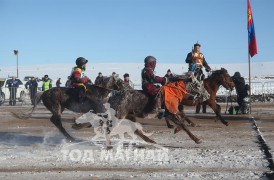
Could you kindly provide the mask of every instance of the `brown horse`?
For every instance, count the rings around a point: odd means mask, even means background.
[[[32,114],[36,109],[38,103],[42,100],[43,104],[52,114],[50,120],[69,141],[74,141],[74,138],[69,135],[62,125],[61,119],[61,115],[65,108],[74,112],[83,113],[90,112],[88,111],[92,110],[96,113],[101,113],[105,111],[103,103],[107,101],[106,97],[112,91],[107,89],[93,85],[86,85],[87,88],[86,97],[80,101],[79,98],[79,90],[76,88],[57,87],[49,89],[36,97],[36,102],[30,113],[20,115],[13,113],[17,118],[26,119],[30,118]]]
[[[228,73],[226,69],[222,68],[218,70],[213,71],[211,75],[207,78],[203,80],[203,83],[205,88],[210,95],[209,99],[208,99],[204,102],[211,107],[215,113],[217,118],[225,125],[228,126],[229,123],[222,118],[221,113],[221,109],[220,105],[216,103],[216,95],[218,90],[221,85],[228,90],[233,90],[234,86],[234,85],[233,81],[231,77]],[[189,95],[191,94],[186,94],[186,95],[183,100],[180,104],[178,109],[182,112],[179,113],[181,117],[193,126],[195,126],[195,122],[194,124],[189,118],[187,118],[183,112],[183,105],[191,106],[195,106],[198,104],[196,103],[201,103],[201,101],[194,101],[193,96]],[[169,123],[168,119],[166,119],[167,127],[172,128],[173,126]],[[181,128],[177,128],[174,132],[178,132]]]
[[[68,140],[72,141],[76,140],[70,136],[64,128],[61,121],[61,115],[65,108],[74,112],[83,113],[88,113],[91,109],[95,113],[100,113],[105,112],[105,107],[104,109],[103,103],[107,102],[108,98],[107,97],[112,90],[118,90],[122,88],[120,79],[116,79],[112,77],[107,77],[109,78],[104,78],[105,86],[109,88],[100,87],[96,85],[86,85],[87,90],[86,93],[86,97],[80,101],[78,96],[79,90],[76,88],[72,88],[58,87],[50,89],[37,96],[35,105],[31,110],[31,112],[26,114],[20,115],[13,113],[16,117],[23,119],[30,118],[32,114],[36,109],[38,103],[42,100],[44,105],[52,114],[50,120]],[[138,128],[134,133],[139,136],[144,140],[151,143],[156,143],[146,136]],[[79,128],[84,127],[84,125]]]
[[[122,119],[132,117],[131,120],[135,121],[136,117],[140,117],[145,118],[147,114],[152,112],[154,105],[154,98],[150,97],[142,91],[140,90],[125,90],[111,97],[110,98],[108,102],[110,103],[111,108],[115,109],[117,118]],[[193,134],[189,130],[181,119],[177,114],[173,114],[166,110],[166,118],[167,118],[172,121],[176,124],[178,129],[182,129],[188,134],[191,139],[197,143],[201,143],[201,140]]]

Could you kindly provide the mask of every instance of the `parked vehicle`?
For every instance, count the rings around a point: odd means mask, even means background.
[[[5,101],[9,101],[10,97],[10,92],[8,86],[8,84],[11,79],[12,78],[0,78],[0,86],[1,90],[0,91],[1,95],[0,100],[0,105],[2,105]],[[16,98],[18,101],[22,101],[22,100],[28,92],[28,90],[26,90],[24,85],[22,81],[20,79],[16,78],[16,79],[19,83],[19,87],[17,89]],[[2,98],[2,102],[1,100]]]

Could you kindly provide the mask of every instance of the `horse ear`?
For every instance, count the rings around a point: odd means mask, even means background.
[[[119,74],[116,74],[114,77],[115,80],[117,81],[119,78]]]

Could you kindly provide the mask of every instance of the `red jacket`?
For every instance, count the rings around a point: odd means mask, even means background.
[[[72,72],[71,77],[71,86],[74,87],[85,86],[85,84],[88,84],[86,83],[91,82],[89,78],[86,76],[84,74],[83,70],[81,68],[75,67]]]
[[[142,74],[142,88],[144,91],[145,92],[150,95],[156,95],[158,93],[158,89],[160,89],[153,83],[158,83],[165,84],[166,80],[166,78],[164,77],[160,77],[155,75],[154,73],[154,69],[156,65],[156,62],[154,61],[150,63],[144,66],[146,67],[142,70],[141,76]]]

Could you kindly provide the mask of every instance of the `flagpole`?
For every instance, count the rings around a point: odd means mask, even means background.
[[[251,103],[252,105],[251,100],[251,73],[250,62],[250,58],[249,49],[248,51],[248,58],[249,72],[249,95],[250,101],[249,114],[251,114]]]
[[[248,60],[249,74],[249,94],[250,102],[249,113],[251,116],[251,103],[252,105],[251,100],[251,72],[250,63],[250,59],[249,44],[249,34],[248,36],[248,44],[247,42],[248,46],[247,50],[248,52]],[[247,13],[247,24],[249,20],[248,17],[249,19],[248,15],[248,12]],[[247,0],[247,5],[249,2],[249,0]],[[247,10],[248,11],[248,7]]]

